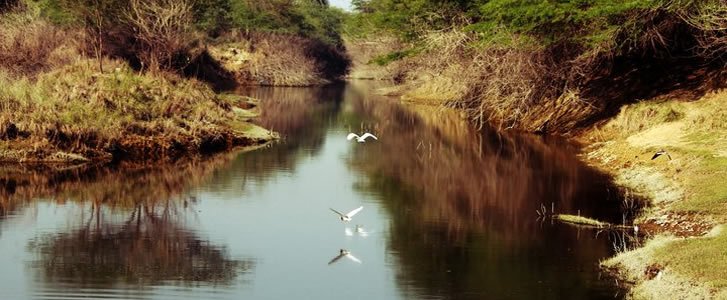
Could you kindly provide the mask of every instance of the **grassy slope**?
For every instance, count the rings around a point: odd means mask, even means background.
[[[132,159],[152,159],[219,150],[237,145],[257,144],[273,137],[269,133],[247,122],[254,114],[244,109],[244,98],[215,94],[210,88],[199,82],[183,79],[171,74],[138,74],[121,62],[105,60],[106,73],[99,72],[95,60],[80,60],[75,63],[38,75],[37,79],[16,78],[0,73],[0,84],[4,87],[0,92],[0,161],[38,161],[105,160],[120,154]]]
[[[658,234],[642,248],[620,254],[603,265],[621,267],[629,278],[637,282],[634,292],[635,298],[659,298],[667,294],[675,298],[727,298],[727,230],[723,230],[727,215],[727,151],[727,91],[719,91],[702,97],[699,101],[685,102],[675,95],[669,98],[646,101],[624,107],[619,115],[600,128],[588,134],[587,139],[594,143],[588,154],[589,159],[615,175],[620,183],[644,194],[653,200],[653,206],[638,221],[643,224],[655,224],[665,230]],[[648,266],[660,265],[664,276],[650,280],[644,275]],[[668,151],[673,158],[661,157],[651,161],[653,153],[662,148]]]

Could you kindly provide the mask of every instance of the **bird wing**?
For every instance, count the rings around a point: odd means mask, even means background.
[[[362,139],[366,139],[367,137],[371,137],[375,139],[376,141],[377,139],[377,137],[370,133],[366,133],[362,135],[361,138]]]
[[[673,160],[672,159],[669,153],[667,153],[667,158],[668,156],[669,160]]]
[[[349,133],[347,136],[347,140],[349,140],[349,141],[353,139],[354,138],[358,138],[359,136],[357,134],[353,133]]]
[[[339,255],[335,257],[330,261],[329,261],[328,265],[330,265],[338,261],[343,257],[347,255],[345,254],[339,254]]]
[[[652,156],[651,160],[653,160],[660,156],[662,153],[658,152],[656,153]]]
[[[345,216],[344,214],[334,209],[330,208],[329,208],[330,210],[336,213],[342,217]]]
[[[353,210],[346,214],[345,216],[350,217],[348,218],[352,217],[363,209],[363,206],[360,206],[360,207]]]
[[[363,262],[351,254],[350,253],[345,255],[345,256],[351,260],[360,264]]]

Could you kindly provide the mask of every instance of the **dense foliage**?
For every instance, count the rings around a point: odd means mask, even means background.
[[[215,36],[227,31],[236,29],[254,31],[264,31],[296,34],[308,37],[316,38],[333,45],[338,45],[342,42],[339,33],[342,25],[344,14],[341,10],[329,7],[327,1],[321,0],[269,0],[265,1],[247,0],[189,0],[176,2],[188,4],[191,8],[191,25],[196,29]],[[29,0],[40,8],[43,15],[57,24],[74,25],[104,22],[111,25],[117,26],[124,21],[124,12],[134,0]],[[159,1],[140,1],[144,2],[161,2]]]
[[[483,42],[496,42],[504,40],[499,37],[517,35],[530,39],[540,46],[566,41],[592,47],[612,38],[617,31],[629,31],[630,36],[642,34],[645,29],[640,16],[658,11],[666,12],[674,16],[685,18],[692,18],[695,24],[705,25],[725,22],[724,2],[717,0],[694,1],[690,0],[564,0],[550,1],[530,0],[524,1],[514,0],[353,0],[353,5],[356,12],[348,21],[346,29],[349,34],[356,36],[363,36],[382,31],[395,34],[409,40],[416,39],[426,32],[455,28],[463,28],[478,35]]]
[[[326,1],[314,0],[274,0],[266,1],[244,0],[194,0],[195,23],[197,27],[213,34],[230,29],[236,29],[298,34],[319,39],[330,44],[338,45],[342,42],[339,34],[344,15],[342,11],[328,6]]]

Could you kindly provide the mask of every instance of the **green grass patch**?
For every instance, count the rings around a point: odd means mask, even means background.
[[[399,51],[395,51],[381,55],[375,57],[369,61],[369,64],[373,63],[379,66],[385,66],[393,62],[409,57],[419,54],[423,50],[420,48],[412,48],[408,49]]]
[[[727,288],[727,250],[727,232],[722,231],[714,237],[708,237],[693,239],[675,241],[664,246],[656,249],[655,256],[666,266],[681,274],[685,275],[698,281],[720,289]]]

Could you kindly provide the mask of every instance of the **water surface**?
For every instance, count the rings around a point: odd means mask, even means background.
[[[66,168],[2,166],[0,175],[0,299],[64,299],[87,298],[158,299],[544,299],[621,298],[619,291],[598,269],[598,261],[613,254],[614,245],[609,234],[583,230],[539,219],[536,210],[553,207],[558,212],[588,215],[615,223],[622,220],[620,197],[608,178],[584,166],[576,157],[576,147],[556,139],[486,130],[476,131],[450,113],[430,107],[417,107],[374,95],[368,83],[356,83],[326,88],[258,88],[240,92],[262,99],[262,115],[257,122],[282,134],[282,141],[252,152],[227,154],[165,166],[127,168],[123,166]],[[380,139],[361,144],[345,140],[346,134],[350,132],[374,132]],[[347,211],[359,206],[365,206],[352,222],[344,224],[328,208]],[[344,248],[358,260],[343,258],[333,261]]]

